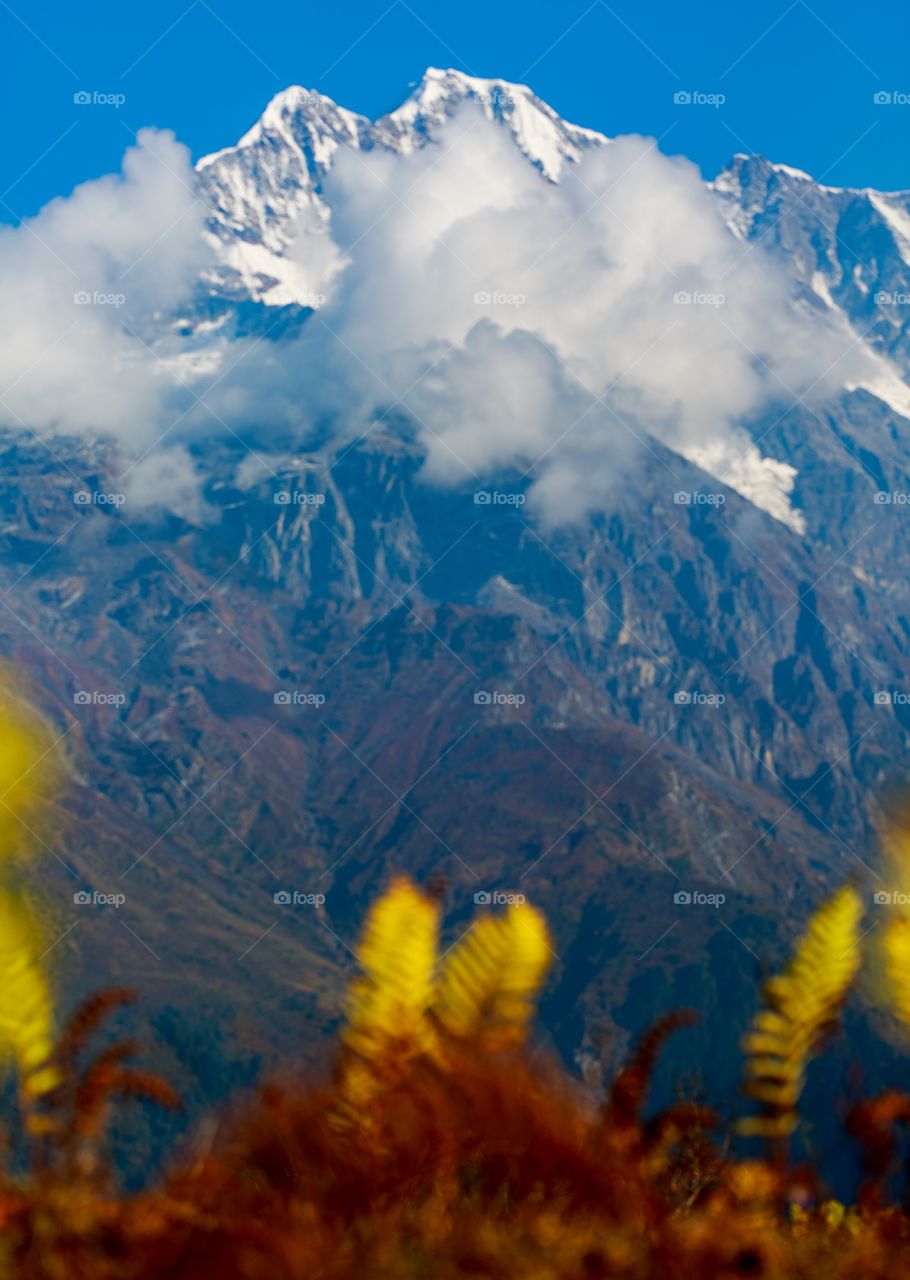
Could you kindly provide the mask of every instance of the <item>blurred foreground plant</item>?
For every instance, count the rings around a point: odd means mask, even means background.
[[[760,1107],[740,1128],[775,1143],[774,1159],[737,1159],[715,1138],[716,1119],[705,1107],[683,1100],[648,1119],[645,1094],[665,1037],[694,1020],[689,1012],[670,1013],[645,1035],[600,1101],[557,1064],[526,1046],[537,998],[554,952],[544,917],[527,903],[499,915],[484,909],[452,946],[440,953],[440,899],[399,876],[368,912],[332,1075],[323,1083],[266,1084],[217,1135],[176,1161],[161,1186],[131,1195],[120,1190],[104,1142],[118,1099],[140,1097],[171,1107],[178,1101],[168,1084],[129,1065],[132,1045],[116,1042],[92,1057],[94,1031],[126,994],[104,992],[78,1010],[51,1053],[50,1003],[26,908],[10,891],[0,893],[0,1034],[18,1064],[22,1105],[31,1118],[33,1153],[26,1173],[0,1175],[0,1280],[453,1280],[457,1277],[664,1280],[760,1275],[785,1280],[816,1276],[842,1280],[910,1274],[910,1218],[886,1201],[885,1184],[896,1154],[895,1127],[910,1127],[910,1099],[895,1090],[855,1107],[847,1126],[862,1145],[867,1177],[858,1205],[849,1208],[816,1193],[812,1175],[790,1167],[782,1141],[794,1131],[807,1063],[835,1021],[861,960],[860,897],[848,884],[817,910],[781,974],[765,985],[764,1002],[746,1039],[746,1089]],[[901,924],[888,932],[894,1010],[907,1021],[905,935]]]
[[[33,1103],[60,1082],[60,1072],[50,1062],[54,1033],[52,1003],[42,963],[45,950],[27,898],[13,886],[14,863],[25,852],[33,853],[41,840],[34,830],[57,778],[52,736],[39,717],[12,694],[8,672],[0,668],[0,1053],[14,1059],[27,1125],[36,1130],[42,1125]]]
[[[765,1007],[757,1014],[743,1045],[746,1052],[746,1092],[761,1104],[761,1114],[740,1120],[739,1133],[774,1139],[789,1137],[797,1126],[797,1104],[803,1088],[808,1060],[834,1022],[860,965],[859,930],[862,908],[858,892],[850,884],[844,886],[814,914],[785,971],[766,982],[764,990]]]

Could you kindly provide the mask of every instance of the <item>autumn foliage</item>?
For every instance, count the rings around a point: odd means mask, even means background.
[[[688,1013],[670,1013],[646,1036],[600,1100],[555,1064],[537,1059],[526,1047],[526,1033],[550,952],[544,917],[526,905],[482,916],[441,960],[438,953],[439,904],[403,878],[378,899],[368,917],[332,1076],[319,1085],[266,1085],[213,1140],[201,1143],[154,1188],[129,1195],[118,1188],[104,1142],[114,1109],[131,1096],[179,1106],[171,1087],[131,1065],[131,1046],[118,1043],[93,1056],[90,1049],[97,1027],[127,993],[101,994],[78,1011],[43,1069],[44,1090],[23,1095],[31,1133],[29,1169],[0,1182],[0,1278],[22,1280],[206,1280],[352,1280],[356,1278],[569,1277],[891,1277],[910,1269],[910,1218],[887,1202],[883,1185],[893,1166],[898,1131],[910,1121],[910,1098],[895,1091],[862,1105],[849,1120],[863,1152],[867,1178],[859,1204],[849,1208],[825,1198],[808,1171],[790,1167],[782,1141],[792,1129],[806,1061],[845,995],[856,964],[858,901],[849,887],[818,910],[784,974],[770,982],[746,1045],[748,1089],[761,1108],[748,1124],[770,1142],[764,1159],[734,1160],[710,1112],[685,1102],[645,1119],[647,1084],[662,1043],[693,1019]]]
[[[553,953],[543,914],[524,902],[500,914],[485,907],[455,944],[440,950],[440,897],[400,877],[374,903],[365,921],[342,1034],[325,1080],[266,1084],[228,1116],[203,1126],[156,1185],[133,1193],[121,1188],[107,1146],[112,1127],[125,1124],[123,1104],[137,1097],[167,1108],[180,1107],[178,1090],[135,1065],[134,1046],[120,1041],[95,1050],[100,1026],[131,994],[112,990],[87,1001],[58,1035],[37,937],[26,902],[0,881],[0,1046],[19,1087],[6,1119],[8,1157],[0,1177],[0,1280],[454,1280],[459,1276],[503,1280],[697,1280],[739,1276],[849,1280],[910,1275],[910,1216],[890,1199],[901,1140],[910,1126],[910,1096],[895,1089],[855,1107],[846,1124],[861,1156],[864,1178],[855,1206],[827,1199],[816,1172],[792,1164],[789,1152],[810,1058],[822,1051],[870,943],[865,941],[859,891],[846,884],[813,914],[782,972],[768,982],[743,1046],[746,1111],[734,1128],[764,1151],[746,1159],[704,1106],[681,1101],[653,1116],[647,1110],[648,1083],[665,1040],[695,1020],[687,1011],[670,1012],[647,1033],[601,1097],[529,1046],[529,1031]],[[910,1034],[910,921],[896,908],[877,939],[889,1013]],[[38,764],[40,743],[13,727],[9,777]],[[905,865],[900,839],[890,854],[894,878]]]

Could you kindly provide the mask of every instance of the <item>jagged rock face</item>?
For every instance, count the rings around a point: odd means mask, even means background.
[[[894,360],[905,374],[910,370],[910,350],[907,319],[910,296],[910,194],[822,187],[807,174],[755,157],[738,155],[712,185],[720,200],[729,225],[745,240],[760,241],[778,252],[780,259],[818,305],[840,309],[873,347]]]
[[[65,842],[44,872],[47,903],[65,918],[74,886],[126,891],[122,920],[161,960],[155,967],[130,932],[101,917],[84,917],[63,946],[83,986],[115,973],[154,987],[151,997],[182,1006],[190,994],[266,1046],[265,1024],[291,1006],[325,1028],[349,960],[336,935],[350,945],[364,903],[394,867],[449,878],[455,920],[466,919],[478,888],[527,891],[552,915],[560,957],[587,945],[578,932],[594,930],[590,944],[611,974],[606,1008],[602,976],[590,956],[568,982],[578,1003],[555,1028],[567,1050],[589,1016],[616,1018],[631,988],[675,962],[699,965],[720,924],[674,904],[677,889],[726,893],[723,919],[756,955],[773,951],[824,887],[869,858],[870,802],[910,757],[910,719],[902,702],[876,706],[875,690],[910,688],[910,602],[897,557],[903,536],[893,510],[873,529],[872,485],[858,464],[849,472],[832,433],[816,428],[822,450],[812,448],[807,420],[785,426],[801,439],[806,511],[825,539],[809,543],[730,492],[725,508],[674,507],[658,468],[607,514],[578,529],[542,536],[516,507],[474,506],[472,494],[434,490],[421,482],[419,453],[395,438],[371,438],[333,466],[320,454],[291,459],[279,480],[236,484],[237,453],[211,451],[210,524],[144,522],[95,508],[73,515],[69,480],[38,446],[7,443],[2,552],[12,581],[29,569],[0,619],[3,650],[32,674],[33,694],[70,738],[74,786],[63,802]],[[322,915],[278,910],[272,897],[281,888],[327,895]],[[66,461],[94,487],[102,488],[110,458],[73,451]],[[843,409],[842,431],[868,437],[871,406],[855,395]],[[77,690],[122,693],[123,706],[73,704]],[[324,502],[275,502],[275,493],[322,494]],[[252,968],[238,957],[265,932]],[[755,963],[746,948],[735,966],[742,979]],[[639,958],[672,925],[672,943]],[[833,563],[860,538],[855,559]]]
[[[478,890],[526,891],[550,916],[559,960],[547,1015],[559,1048],[570,1057],[604,1022],[617,1054],[631,1031],[672,1002],[703,1003],[710,1017],[704,1044],[731,1044],[748,1017],[756,958],[779,954],[823,888],[870,861],[876,798],[910,767],[910,584],[905,570],[910,510],[874,494],[910,491],[907,309],[875,297],[908,292],[907,196],[832,190],[758,158],[738,157],[712,188],[735,235],[772,244],[811,306],[835,308],[882,360],[880,380],[845,392],[822,416],[800,405],[749,427],[798,472],[794,497],[808,532],[781,522],[713,479],[724,505],[677,505],[666,481],[667,448],[651,438],[634,486],[612,493],[609,510],[556,534],[539,528],[516,503],[475,503],[473,492],[429,487],[418,449],[403,430],[285,458],[278,477],[244,480],[243,451],[224,440],[205,445],[207,521],[162,520],[73,501],[74,475],[90,493],[114,488],[119,459],[103,444],[58,443],[67,471],[40,444],[3,436],[0,538],[5,585],[0,645],[30,678],[29,692],[67,735],[73,783],[61,802],[61,841],[42,873],[42,895],[60,930],[78,922],[56,951],[71,994],[104,981],[135,980],[153,1007],[177,1009],[183,1030],[160,1052],[179,1056],[186,1025],[195,1021],[275,1062],[291,1043],[318,1056],[319,1035],[332,1025],[363,906],[394,868],[449,878],[453,928],[464,928]],[[332,223],[321,185],[340,147],[403,153],[430,142],[462,103],[499,121],[547,181],[607,138],[565,123],[523,87],[431,71],[408,103],[375,124],[299,88],[280,94],[244,140],[197,167],[219,265],[205,282],[209,308],[259,309],[295,328],[320,304],[288,251],[301,226],[321,235]],[[71,895],[84,886],[127,894],[120,918],[75,911]],[[680,490],[704,489],[706,472],[673,454]],[[727,896],[722,911],[701,910],[673,896],[701,889]],[[282,889],[326,896],[319,909],[275,903]],[[519,477],[502,475],[499,488],[520,494]],[[735,1066],[729,1057],[718,1067],[725,1087]],[[212,1072],[213,1038],[198,1072]]]

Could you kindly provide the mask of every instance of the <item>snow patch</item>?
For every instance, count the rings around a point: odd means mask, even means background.
[[[853,281],[857,288],[864,294],[868,294],[868,286],[863,279],[863,267],[861,263],[856,263],[853,269],[852,276]]]
[[[910,387],[903,379],[895,366],[863,343],[869,361],[873,368],[869,375],[847,383],[845,388],[849,391],[865,390],[880,400],[901,416],[910,420]]]
[[[869,201],[887,224],[894,237],[901,257],[906,264],[910,265],[910,213],[905,209],[895,204],[881,193],[869,190],[868,195]]]
[[[782,173],[802,181],[815,182],[811,175],[800,169],[785,164],[777,163],[772,163],[770,167],[777,173]]]
[[[791,505],[791,497],[797,474],[796,469],[790,465],[762,455],[754,443],[744,436],[737,440],[720,440],[679,450],[686,459],[745,498],[753,505],[803,536],[806,530],[805,517]]]
[[[827,282],[823,274],[819,271],[815,271],[812,276],[811,281],[811,286],[813,290],[825,303],[827,307],[833,310],[837,310],[837,307],[830,293]]]
[[[305,300],[311,296],[315,299],[318,295],[313,291],[307,274],[290,259],[272,252],[263,245],[239,240],[227,245],[210,235],[209,240],[219,253],[222,263],[231,271],[236,273],[244,288],[250,296],[271,306],[310,305]]]

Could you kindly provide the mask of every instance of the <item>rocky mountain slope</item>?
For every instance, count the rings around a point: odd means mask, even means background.
[[[757,972],[780,955],[824,887],[856,871],[873,887],[876,802],[910,768],[910,586],[906,573],[910,455],[907,324],[909,195],[834,190],[759,158],[738,157],[710,188],[739,239],[766,242],[797,285],[800,306],[833,312],[880,361],[864,385],[848,385],[821,410],[802,402],[743,425],[768,453],[794,467],[797,523],[778,520],[696,461],[649,436],[634,486],[617,487],[603,510],[558,531],[540,525],[522,503],[529,480],[505,468],[485,490],[429,485],[412,423],[393,413],[363,440],[283,450],[265,472],[252,470],[237,435],[189,442],[204,479],[205,518],[152,512],[102,498],[119,491],[125,460],[112,443],[56,440],[53,451],[11,429],[2,436],[0,651],[28,675],[27,691],[58,728],[71,762],[70,788],[58,799],[59,830],[36,882],[67,994],[126,979],[143,989],[167,1055],[193,1064],[201,1095],[221,1088],[226,1044],[275,1064],[292,1044],[318,1059],[321,1032],[332,1024],[363,907],[394,868],[446,879],[457,933],[479,894],[527,893],[549,914],[558,958],[547,1017],[559,1052],[588,1062],[594,1048],[616,1056],[647,1019],[681,999],[705,1008],[705,1055],[718,1026],[748,1020]],[[527,88],[432,70],[404,105],[375,124],[297,87],[279,95],[239,144],[200,162],[197,174],[217,258],[186,328],[245,316],[262,342],[280,342],[319,309],[321,288],[295,257],[299,236],[332,236],[323,182],[341,148],[406,154],[439,138],[462,105],[500,123],[547,183],[608,138],[563,122]],[[708,1064],[717,1087],[730,1088],[736,1063]],[[82,892],[125,895],[121,908],[77,900]]]

